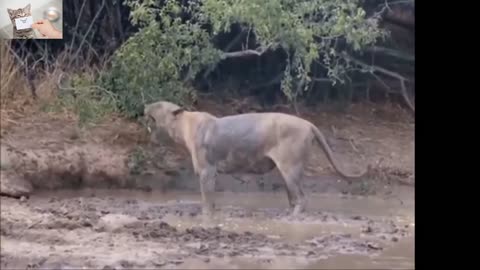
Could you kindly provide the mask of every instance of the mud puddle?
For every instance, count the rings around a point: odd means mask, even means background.
[[[200,197],[198,193],[168,193],[98,190],[64,191],[40,193],[23,202],[8,198],[1,198],[1,268],[113,268],[117,269],[146,267],[151,268],[235,268],[350,268],[413,268],[414,204],[412,198],[390,199],[371,197],[352,197],[336,194],[310,194],[306,213],[294,218],[289,215],[285,193],[216,193],[216,200],[218,209],[214,220],[204,220],[201,215]]]

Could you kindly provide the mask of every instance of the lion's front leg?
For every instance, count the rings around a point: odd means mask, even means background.
[[[216,182],[217,174],[216,170],[214,166],[208,166],[201,170],[199,176],[200,186],[202,198],[202,211],[205,216],[212,216],[215,208],[214,195]]]
[[[214,196],[215,187],[216,183],[217,173],[216,167],[211,164],[207,162],[204,150],[200,149],[195,149],[192,152],[192,159],[195,171],[199,178],[200,189],[202,198],[202,211],[205,216],[209,216],[213,215],[215,205],[213,196]]]

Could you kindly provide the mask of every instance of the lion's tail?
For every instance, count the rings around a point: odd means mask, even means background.
[[[312,125],[312,130],[315,136],[316,141],[320,144],[325,152],[328,159],[331,163],[337,172],[342,176],[346,178],[358,178],[362,177],[366,174],[367,174],[370,169],[369,165],[366,170],[358,174],[351,174],[347,173],[341,169],[337,161],[333,156],[333,154],[330,147],[327,142],[326,139],[320,130],[316,127]]]

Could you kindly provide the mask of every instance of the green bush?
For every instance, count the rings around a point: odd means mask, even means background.
[[[144,104],[161,99],[187,105],[195,99],[195,93],[189,84],[202,67],[218,62],[220,58],[219,51],[214,48],[210,42],[210,36],[199,24],[184,22],[174,16],[164,15],[160,22],[151,21],[125,43],[116,53],[113,59],[111,68],[102,79],[102,85],[117,95],[120,109],[133,118],[142,112]],[[160,13],[165,15],[179,6],[166,4]]]

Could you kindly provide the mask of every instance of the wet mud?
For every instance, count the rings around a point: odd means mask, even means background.
[[[95,268],[99,269],[164,268],[196,269],[201,268],[261,268],[265,269],[282,268],[413,268],[413,241],[414,235],[413,200],[405,199],[401,202],[385,199],[341,196],[336,194],[329,196],[311,196],[307,212],[297,217],[291,216],[285,199],[277,194],[245,194],[239,193],[217,194],[218,207],[214,218],[206,220],[201,214],[199,194],[128,192],[89,190],[81,192],[38,193],[25,200],[1,197],[1,268],[41,269]]]

